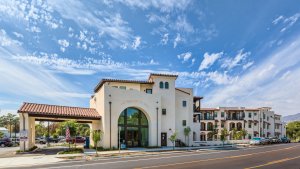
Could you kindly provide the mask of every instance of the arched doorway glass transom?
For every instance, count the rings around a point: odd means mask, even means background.
[[[120,138],[121,143],[126,144],[127,147],[144,147],[148,146],[148,137],[149,133],[148,128],[148,121],[145,115],[141,110],[131,107],[129,107],[122,111],[122,112],[119,117],[118,121],[118,125],[120,130]]]

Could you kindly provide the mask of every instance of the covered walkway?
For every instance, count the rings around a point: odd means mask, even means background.
[[[91,131],[96,130],[101,130],[100,122],[101,124],[101,117],[98,112],[94,109],[90,108],[72,107],[67,106],[49,105],[45,104],[29,103],[24,103],[18,111],[20,118],[20,131],[21,135],[20,138],[20,150],[24,151],[29,149],[35,145],[35,121],[53,121],[57,122],[69,120],[75,120],[80,123],[89,123]],[[91,138],[91,145],[94,145],[93,141]],[[92,138],[92,132],[90,132],[90,137]]]

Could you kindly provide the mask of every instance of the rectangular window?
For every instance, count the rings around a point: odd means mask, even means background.
[[[162,115],[166,115],[166,109],[162,109]]]
[[[118,88],[125,90],[126,90],[126,86],[121,86]]]
[[[254,126],[257,126],[257,123],[254,123]]]
[[[214,116],[216,119],[218,115],[217,112],[214,112]]]
[[[146,89],[146,93],[148,94],[152,94],[152,89]]]
[[[187,103],[186,101],[182,101],[182,106],[185,107],[186,107]]]
[[[118,88],[118,86],[111,86],[114,88]]]
[[[257,116],[257,113],[254,113],[254,116]]]
[[[263,115],[263,119],[267,118],[266,117],[264,113]]]
[[[269,121],[269,116],[267,116],[267,121]]]
[[[248,134],[248,139],[251,139],[251,134]]]
[[[221,112],[221,117],[224,117],[225,113],[223,112]]]
[[[224,128],[224,122],[222,120],[221,124],[221,128]]]
[[[186,120],[183,120],[182,123],[183,126],[186,126]]]
[[[252,113],[249,112],[248,115],[249,119],[250,118],[252,117]]]
[[[248,128],[252,128],[252,124],[250,123],[248,123]]]

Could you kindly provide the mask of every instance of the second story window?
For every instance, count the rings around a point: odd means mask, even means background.
[[[218,115],[217,112],[214,112],[214,116],[216,119]]]
[[[162,115],[166,115],[166,109],[162,109]]]
[[[183,120],[182,123],[183,126],[186,126],[186,120]]]
[[[254,113],[254,116],[257,116],[257,113]]]
[[[159,83],[160,89],[162,89],[164,88],[164,83],[162,81]]]
[[[146,89],[146,93],[151,94],[152,94],[152,89]]]
[[[125,90],[126,90],[126,86],[121,86],[118,88]]]
[[[221,112],[221,117],[224,117],[225,113],[223,112]]]
[[[169,89],[169,83],[167,82],[165,82],[165,89]]]
[[[185,107],[187,106],[187,102],[186,101],[182,101],[182,106]]]
[[[248,113],[248,117],[251,118],[252,117],[252,113]]]

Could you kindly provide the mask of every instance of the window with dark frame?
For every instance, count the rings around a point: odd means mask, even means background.
[[[187,102],[186,101],[182,101],[182,106],[185,107],[187,106]]]
[[[166,109],[162,109],[162,115],[166,115]]]
[[[148,94],[152,94],[152,89],[146,89],[146,93]]]
[[[167,82],[165,82],[165,89],[169,89],[169,83]]]
[[[183,120],[182,123],[183,126],[186,126],[186,120]]]
[[[223,112],[221,112],[221,117],[224,117],[225,115],[225,113]]]
[[[164,88],[164,83],[162,81],[159,83],[160,89],[162,89]]]

